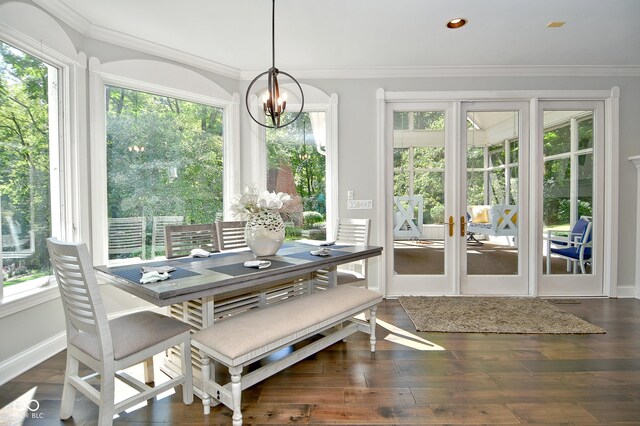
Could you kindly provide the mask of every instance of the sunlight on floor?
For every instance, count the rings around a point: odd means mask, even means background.
[[[35,419],[43,419],[43,414],[40,410],[40,404],[34,397],[37,390],[37,385],[26,392],[0,409],[0,425],[22,425],[25,421]]]
[[[407,331],[393,325],[378,318],[376,318],[376,325],[384,328],[391,332],[384,339],[390,342],[398,344],[422,351],[445,351],[445,348],[420,337]],[[364,320],[364,314],[359,314],[356,318]]]

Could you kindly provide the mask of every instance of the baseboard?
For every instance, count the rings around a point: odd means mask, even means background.
[[[0,363],[0,386],[48,359],[66,348],[66,332],[63,331],[48,339]]]
[[[618,286],[616,289],[616,293],[617,291],[616,297],[621,298],[635,298],[640,299],[640,289],[636,288],[636,286],[630,285],[628,286]]]

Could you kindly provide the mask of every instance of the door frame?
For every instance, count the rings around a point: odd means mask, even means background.
[[[605,181],[604,234],[608,236],[604,242],[603,294],[612,297],[617,295],[618,211],[619,123],[619,101],[620,91],[618,87],[614,87],[610,90],[564,90],[478,91],[414,91],[402,92],[386,91],[381,88],[376,91],[376,122],[377,168],[378,172],[377,187],[377,205],[375,212],[379,220],[375,221],[373,228],[378,244],[383,246],[384,250],[381,260],[376,263],[369,286],[391,299],[402,294],[389,294],[386,283],[393,278],[393,238],[391,225],[393,221],[386,204],[387,195],[393,171],[388,165],[387,152],[387,126],[386,120],[388,104],[399,102],[453,102],[457,101],[514,100],[528,101],[530,105],[530,141],[537,140],[539,121],[537,114],[539,100],[600,100],[605,102],[605,118],[604,122],[605,164],[604,177]],[[530,265],[542,264],[542,250],[537,239],[529,235],[529,259]],[[529,267],[529,296],[538,296],[538,281],[537,268]],[[538,210],[540,201],[535,197],[530,197],[530,222],[534,219],[531,215]],[[532,159],[536,156],[536,144],[532,144]],[[533,183],[530,194],[538,193]],[[530,226],[530,232],[536,232],[537,226]]]
[[[593,246],[592,273],[587,276],[580,274],[555,275],[544,274],[542,261],[534,265],[537,276],[538,293],[544,296],[575,296],[575,291],[580,288],[584,289],[582,296],[604,296],[603,277],[604,262],[602,256],[606,233],[604,225],[606,219],[604,206],[605,186],[604,178],[605,158],[605,135],[603,126],[605,121],[605,106],[603,101],[585,100],[540,100],[538,104],[537,116],[543,119],[538,122],[535,162],[538,166],[532,175],[535,184],[536,191],[533,195],[537,197],[538,205],[542,205],[544,201],[542,184],[544,173],[544,155],[541,141],[544,135],[544,111],[593,111],[594,144],[593,149],[593,217],[592,224]],[[543,234],[543,218],[540,214],[535,224],[537,230],[536,237],[540,239]],[[544,244],[543,240],[538,244]]]

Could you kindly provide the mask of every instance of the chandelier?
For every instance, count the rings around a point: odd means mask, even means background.
[[[247,90],[245,98],[245,104],[248,112],[253,121],[264,127],[277,129],[288,125],[296,121],[303,111],[304,103],[304,94],[300,85],[296,79],[289,74],[276,68],[275,63],[275,0],[272,0],[272,67],[255,77],[250,84]],[[286,110],[287,104],[287,93],[280,90],[278,79],[278,75],[284,75],[291,79],[297,86],[300,92],[300,108],[291,120],[283,122],[283,116]],[[260,98],[262,102],[262,108],[265,115],[265,123],[261,122],[252,113],[249,104],[249,97],[252,89],[256,82],[265,75],[267,76],[267,89]]]

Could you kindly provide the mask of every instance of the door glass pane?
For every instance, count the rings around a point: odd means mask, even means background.
[[[326,117],[324,112],[303,112],[298,119],[288,126],[278,129],[266,129],[267,153],[267,191],[288,193],[293,199],[281,211],[286,227],[286,240],[306,239],[327,240],[326,226]]]
[[[544,229],[543,236],[544,274],[559,274],[584,273],[591,274],[592,238],[591,226],[593,211],[594,177],[593,136],[593,114],[589,111],[544,111],[544,138],[543,217]]]
[[[443,275],[445,270],[444,245],[445,227],[444,223],[445,151],[444,112],[439,111],[412,112],[394,113],[394,208],[393,218],[394,250],[394,269],[396,274],[415,275]],[[411,129],[404,125],[407,121],[412,124]]]
[[[223,109],[215,107],[114,86],[106,86],[107,173],[107,195],[109,226],[109,259],[146,259],[164,255],[164,235],[161,230],[164,224],[206,224],[222,218],[223,200]]]
[[[519,190],[517,173],[519,161],[518,154],[518,112],[512,111],[469,112],[468,120],[476,125],[468,127],[467,142],[467,239],[467,275],[515,275],[519,272],[518,225],[518,196]],[[478,159],[486,157],[486,164],[481,163]]]

